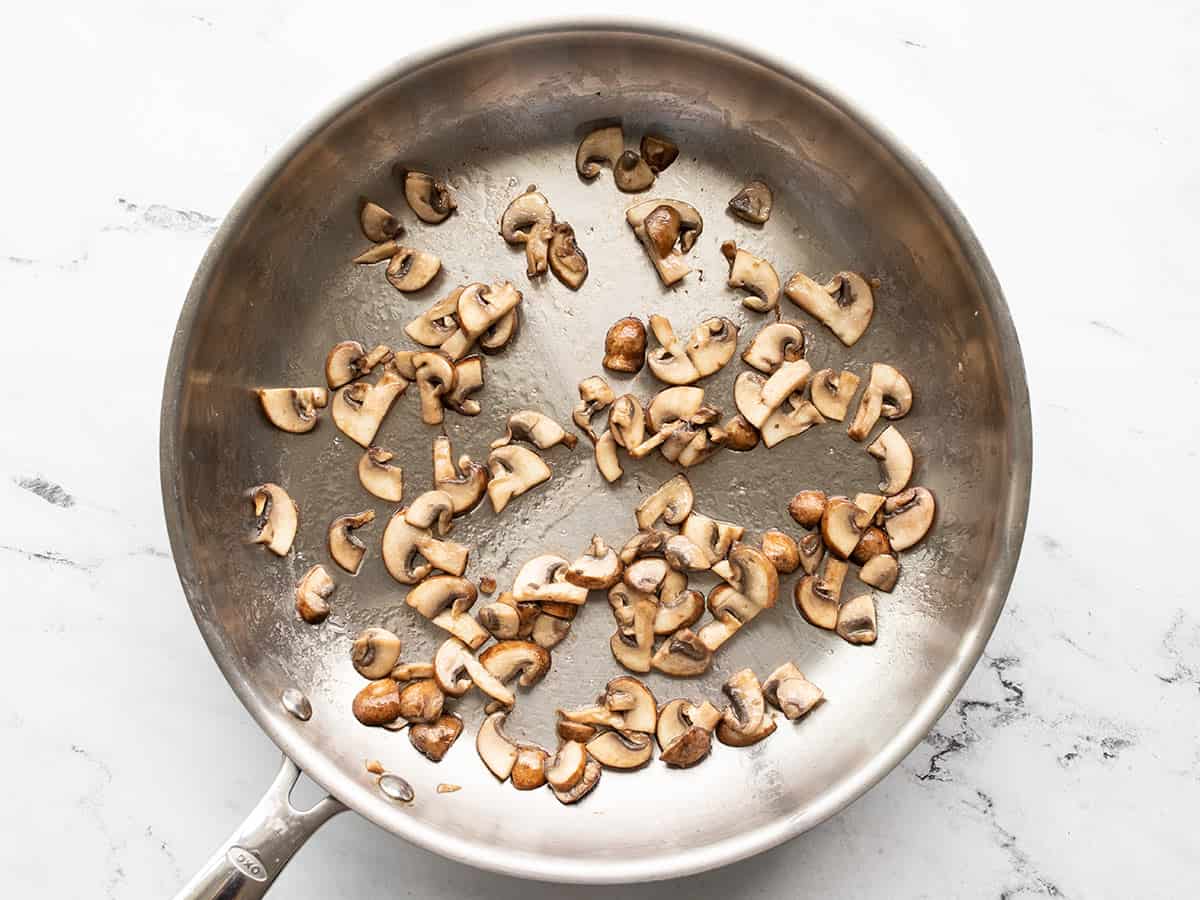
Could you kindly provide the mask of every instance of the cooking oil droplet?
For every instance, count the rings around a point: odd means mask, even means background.
[[[308,721],[312,715],[311,703],[303,693],[294,687],[289,687],[282,693],[281,702],[286,711],[301,721]]]
[[[378,785],[381,791],[391,799],[406,803],[411,802],[414,798],[414,793],[412,788],[406,780],[389,772],[378,779]]]

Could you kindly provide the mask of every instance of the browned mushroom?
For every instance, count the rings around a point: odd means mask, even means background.
[[[646,346],[646,330],[641,320],[635,317],[626,317],[619,320],[610,327],[605,337],[605,353],[602,364],[606,368],[616,372],[633,373],[639,372],[645,362]]]

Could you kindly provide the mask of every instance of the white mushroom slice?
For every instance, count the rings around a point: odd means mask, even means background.
[[[739,606],[730,606],[729,611],[733,612],[743,624],[763,609],[774,607],[777,601],[779,582],[778,573],[767,557],[759,549],[740,542],[733,545],[728,555],[728,566],[731,571],[728,575],[722,574],[739,595],[744,596],[749,602],[753,611]],[[712,606],[714,615],[718,615],[722,610]]]
[[[742,623],[731,614],[724,614],[708,622],[697,631],[697,641],[713,654],[740,630]],[[719,585],[713,591],[724,594],[740,595],[733,589],[727,585]]]
[[[455,637],[450,637],[437,651],[434,658],[434,678],[440,689],[448,695],[455,697],[462,696],[473,685],[506,707],[511,707],[515,701],[514,695],[479,662],[468,647]]]
[[[613,168],[624,149],[623,130],[619,124],[602,127],[594,130],[581,141],[576,154],[576,170],[584,178],[590,180],[598,176],[601,170],[601,163]]]
[[[433,679],[423,679],[407,683],[399,692],[399,702],[400,716],[411,723],[427,723],[435,721],[441,716],[444,706],[445,696]]]
[[[619,479],[623,474],[617,453],[617,444],[613,431],[609,430],[604,433],[596,443],[594,450],[595,461],[598,469],[607,482],[611,483]]]
[[[523,296],[511,282],[504,281],[487,285],[472,285],[465,289],[459,298],[457,315],[461,331],[469,343],[484,334],[487,330],[514,311],[522,300]],[[456,359],[460,358],[467,351],[464,346],[457,355],[449,354]],[[442,349],[449,353],[451,348],[444,344]]]
[[[860,381],[859,376],[848,370],[836,371],[830,368],[819,370],[813,377],[811,387],[812,402],[824,417],[838,421],[843,421]]]
[[[389,263],[386,272],[387,281],[400,292],[411,292],[419,290],[428,285],[441,269],[441,260],[434,254],[408,247],[400,247]]]
[[[690,270],[683,257],[691,248],[703,229],[703,220],[695,207],[677,200],[661,199],[652,199],[639,202],[626,210],[626,219],[643,245],[663,284],[670,286],[682,280]],[[647,219],[662,207],[673,210],[678,216],[677,226],[679,250],[671,246],[667,254],[662,254],[647,229]]]
[[[708,649],[690,629],[685,627],[664,641],[653,655],[651,663],[654,669],[668,675],[683,677],[689,677],[702,674],[708,670],[712,662],[712,651]]]
[[[442,398],[444,406],[464,416],[477,416],[481,411],[480,403],[468,397],[482,388],[484,384],[483,365],[482,357],[473,355],[454,362],[455,376],[455,387]]]
[[[527,275],[532,278],[547,272],[550,242],[552,238],[555,215],[546,197],[531,184],[507,206],[500,220],[500,234],[508,244],[525,246],[527,261]]]
[[[876,608],[873,594],[867,593],[849,599],[839,607],[836,625],[836,633],[850,644],[873,644],[877,639]]]
[[[603,766],[614,769],[627,770],[639,768],[649,761],[653,753],[653,744],[650,735],[632,731],[614,730],[601,733],[588,742],[586,749],[589,755]]]
[[[763,553],[770,561],[780,574],[789,574],[795,571],[800,565],[800,556],[798,544],[790,535],[775,529],[764,532],[761,543]]]
[[[287,555],[290,550],[298,527],[299,511],[297,506],[283,488],[274,483],[265,483],[249,489],[247,496],[251,501],[255,518],[255,531],[249,542],[256,544],[265,544],[270,551],[280,557]]]
[[[500,513],[512,499],[549,480],[551,476],[551,470],[538,454],[521,445],[509,445],[492,450],[488,458],[490,480],[487,486],[487,492],[495,513]]]
[[[655,530],[649,531],[640,531],[628,540],[619,553],[620,561],[626,565],[633,563],[636,559],[661,553],[669,537],[667,533]]]
[[[747,668],[734,673],[723,685],[723,691],[732,703],[724,712],[716,731],[717,737],[721,742],[731,746],[748,746],[761,740],[772,733],[776,727],[772,716],[768,719],[763,691],[753,671]]]
[[[518,747],[504,733],[503,729],[508,713],[504,711],[497,711],[488,716],[480,727],[476,741],[477,752],[484,763],[494,776],[501,781],[508,779],[517,761]]]
[[[772,210],[773,200],[773,194],[770,187],[764,182],[760,180],[750,182],[728,201],[728,209],[737,217],[752,224],[763,225],[768,220]]]
[[[760,392],[760,401],[773,411],[779,408],[792,395],[803,391],[809,380],[811,373],[811,366],[806,360],[801,359],[784,363],[764,382]],[[762,423],[750,421],[758,427],[762,427]]]
[[[357,265],[365,265],[378,263],[389,259],[403,248],[394,238],[380,243],[375,244],[354,258],[352,262]]]
[[[767,379],[755,372],[741,372],[735,381],[734,390],[734,396],[735,404],[740,414],[756,429],[760,428],[774,410],[761,400],[762,391]]]
[[[913,455],[909,444],[894,426],[889,426],[866,448],[869,454],[879,460],[883,478],[878,487],[886,495],[895,495],[906,487],[912,475],[913,463]]]
[[[660,748],[660,759],[670,767],[685,768],[695,765],[707,757],[711,749],[711,732],[692,723],[687,712],[696,707],[687,699],[676,699],[667,703],[661,711],[656,735]]]
[[[707,460],[721,446],[711,439],[708,428],[696,431],[687,444],[678,455],[677,462],[685,468],[689,468]],[[683,433],[678,431],[676,435]]]
[[[484,650],[478,657],[480,663],[501,683],[506,683],[519,676],[518,683],[524,687],[530,687],[542,679],[550,668],[550,654],[542,647],[529,641],[507,640],[493,645]]]
[[[811,575],[815,572],[824,555],[824,545],[819,532],[813,531],[803,536],[798,543],[800,568],[807,574]]]
[[[433,762],[440,762],[462,732],[463,722],[457,715],[443,714],[431,722],[416,723],[409,733],[410,741],[416,750]]]
[[[389,369],[395,374],[410,382],[415,380],[416,374],[413,358],[421,351],[413,350],[399,350],[393,352],[388,364]]]
[[[339,516],[330,524],[328,531],[328,545],[330,554],[336,563],[346,571],[353,575],[357,574],[366,552],[366,546],[353,532],[373,521],[375,517],[375,510],[369,509],[357,514]]]
[[[645,409],[632,394],[625,394],[615,400],[610,409],[608,419],[609,431],[618,446],[628,449],[639,445],[645,440],[646,422]]]
[[[403,182],[406,201],[412,210],[423,223],[438,224],[445,220],[456,208],[456,203],[447,185],[443,182],[425,173],[409,170],[404,172]]]
[[[401,509],[393,514],[384,530],[382,554],[386,568],[393,578],[404,584],[416,584],[430,574],[434,567],[454,575],[463,575],[469,558],[469,548],[451,541],[439,541],[426,529],[417,528],[408,523],[405,518],[406,510]],[[423,556],[426,561],[414,567],[414,563],[418,556]]]
[[[679,420],[666,425],[636,446],[629,448],[628,452],[631,457],[638,459],[646,457],[656,449],[664,445],[669,438],[678,431],[686,429],[687,425],[686,421]]]
[[[931,526],[935,512],[935,501],[931,492],[923,487],[915,487],[888,498],[883,507],[884,526],[891,543],[892,549],[898,551],[907,549],[921,540],[926,534]]]
[[[317,409],[326,407],[328,400],[328,394],[325,388],[289,388],[257,389],[257,395],[264,413],[272,424],[284,431],[291,433],[308,433],[316,427],[318,419]]]
[[[599,440],[591,425],[591,419],[595,414],[611,405],[615,399],[615,395],[606,380],[601,376],[591,376],[582,380],[578,386],[580,401],[573,410],[572,419],[577,428],[584,432],[594,444]]]
[[[803,433],[815,425],[823,424],[825,420],[813,404],[806,400],[796,403],[789,401],[790,410],[782,406],[771,413],[762,425],[761,432],[764,446],[770,448],[787,439]]]
[[[870,377],[866,388],[860,398],[859,405],[848,431],[849,436],[854,440],[863,441],[881,416],[891,420],[901,418],[911,409],[912,401],[911,386],[905,377],[890,365],[876,363],[872,365]]]
[[[364,197],[359,198],[359,220],[364,236],[369,240],[376,243],[381,243],[395,238],[404,231],[403,227],[396,218],[388,210]]]
[[[465,613],[470,611],[476,601],[478,594],[476,587],[467,579],[460,576],[441,575],[432,577],[427,579],[410,590],[405,599],[406,604],[426,618],[431,620],[447,610],[451,610],[457,613]]]
[[[623,730],[648,734],[654,733],[657,721],[657,705],[652,692],[643,682],[631,676],[620,676],[611,680],[606,686],[605,699],[606,707],[623,715]]]
[[[620,580],[623,566],[615,551],[610,547],[597,535],[593,535],[588,551],[574,561],[566,571],[565,578],[570,583],[586,589],[609,589]]]
[[[768,702],[777,708],[790,720],[794,721],[803,717],[824,699],[824,695],[820,688],[808,680],[794,663],[787,662],[776,669],[762,684],[763,695]]]
[[[708,551],[696,544],[683,534],[674,535],[668,540],[664,551],[666,560],[672,568],[681,572],[692,571],[703,571],[709,569],[712,565]]]
[[[401,502],[403,494],[403,469],[388,463],[395,455],[379,447],[371,445],[360,459],[357,469],[361,485],[372,495],[390,502]]]
[[[386,678],[398,662],[402,649],[401,639],[388,629],[373,627],[364,630],[357,635],[351,649],[351,661],[356,671],[366,679],[375,680]]]
[[[802,273],[797,272],[789,280],[783,289],[791,301],[803,309],[827,327],[847,346],[853,345],[864,333],[872,318],[874,307],[873,295],[870,286],[860,275],[850,272],[840,272],[823,286]]]
[[[397,663],[391,671],[390,677],[399,683],[421,679],[434,678],[434,667],[432,662],[411,662],[409,663]]]
[[[412,360],[415,371],[420,400],[422,422],[431,425],[441,424],[444,419],[442,398],[451,395],[457,385],[457,374],[453,362],[443,353],[436,351],[425,351],[414,355]]]
[[[554,420],[542,413],[534,410],[522,410],[509,416],[505,436],[493,441],[491,445],[492,449],[509,445],[514,440],[526,441],[541,449],[548,449],[561,443],[571,449],[577,444],[577,437],[569,434]]]
[[[350,438],[364,447],[370,447],[384,418],[394,402],[408,388],[408,381],[390,369],[385,371],[376,383],[354,382],[343,387],[337,391],[332,402],[331,411],[335,425]]]
[[[668,595],[665,581],[660,593],[660,601],[656,609],[653,627],[655,635],[667,635],[692,626],[701,618],[705,609],[705,597],[697,590],[682,590]]]
[[[872,558],[862,565],[859,574],[859,579],[864,583],[890,593],[894,588],[897,582],[899,573],[899,566],[896,557],[889,554],[880,554]]]
[[[440,434],[433,442],[433,479],[435,488],[451,497],[453,516],[458,516],[470,511],[481,501],[488,483],[488,472],[484,466],[473,463],[468,455],[460,456],[457,467],[452,458],[452,447],[449,437]]]
[[[560,602],[578,606],[586,602],[588,589],[566,581],[568,562],[565,558],[552,554],[544,554],[528,560],[517,573],[512,590],[513,598],[519,602]]]
[[[858,508],[862,511],[862,519],[866,521],[874,521],[877,515],[880,511],[886,499],[883,495],[861,492],[856,494],[853,501]]]
[[[800,328],[793,324],[784,322],[775,322],[761,328],[741,357],[744,362],[760,372],[770,375],[786,362],[793,362],[803,358],[805,347],[805,338]]]
[[[610,649],[615,659],[621,664],[631,671],[642,673],[649,671],[654,648],[653,620],[655,615],[655,601],[652,595],[635,592],[633,601],[632,622],[630,627],[619,626],[610,640]]]
[[[598,783],[603,768],[595,760],[588,758],[586,762],[584,773],[581,779],[569,790],[562,790],[552,787],[552,793],[561,804],[568,805],[577,802],[593,790]]]
[[[325,366],[326,379],[331,389],[335,389],[367,374],[376,366],[389,361],[393,355],[391,349],[385,345],[378,345],[367,352],[359,341],[343,341],[334,345],[327,356]]]
[[[708,317],[693,329],[685,348],[687,356],[702,378],[715,373],[728,363],[736,351],[739,327],[726,317]]]
[[[659,558],[644,558],[636,561],[627,567],[623,574],[623,581],[635,591],[646,594],[655,594],[670,571],[667,560]]]
[[[546,781],[555,792],[568,791],[581,781],[589,758],[584,743],[577,741],[565,741],[559,748],[556,754],[545,770]]]
[[[794,589],[794,601],[799,612],[814,626],[830,630],[836,627],[841,592],[848,566],[846,562],[831,556],[826,559],[822,576],[808,575],[798,581]]]
[[[675,525],[682,524],[691,512],[694,500],[694,494],[687,477],[681,474],[672,478],[660,486],[655,492],[644,499],[637,508],[635,515],[639,530],[650,530],[661,518],[666,524]]]
[[[863,512],[849,499],[842,497],[833,497],[828,500],[821,521],[821,531],[822,539],[831,552],[841,559],[848,558],[858,543],[869,521],[863,516]]]
[[[439,535],[444,536],[452,530],[451,522],[453,507],[452,498],[443,491],[434,490],[426,492],[417,497],[405,512],[405,518],[408,523],[416,528],[430,530]]]
[[[646,424],[650,431],[660,431],[673,422],[690,420],[702,408],[704,397],[704,389],[692,386],[680,386],[662,390],[651,400],[646,409]]]
[[[297,612],[304,621],[310,624],[318,624],[328,617],[330,610],[328,600],[335,590],[335,584],[324,566],[318,564],[311,567],[299,581],[295,594],[295,604]]]
[[[519,314],[518,309],[514,308],[500,317],[486,330],[478,338],[479,347],[487,354],[493,355],[503,350],[515,335],[519,328]]]
[[[428,347],[438,347],[458,329],[456,317],[459,297],[467,286],[458,286],[451,293],[435,302],[430,308],[407,324],[404,329],[405,333],[416,342]]]
[[[613,167],[613,180],[620,191],[627,193],[636,193],[646,190],[654,183],[655,177],[650,167],[635,150],[626,150],[621,153]]]
[[[504,592],[498,600],[488,604],[481,608],[478,614],[479,623],[498,640],[505,640],[519,637],[521,623],[517,606],[510,593]]]
[[[781,282],[777,271],[768,261],[736,247],[734,241],[726,241],[721,244],[721,252],[729,262],[730,268],[727,284],[730,288],[746,290],[751,296],[742,299],[743,306],[756,312],[768,312],[778,308]]]
[[[682,525],[681,534],[705,551],[711,565],[724,558],[735,541],[741,540],[745,529],[738,525],[713,519],[693,511]]]
[[[652,315],[649,320],[651,331],[662,346],[646,354],[646,363],[658,379],[669,384],[680,385],[691,384],[700,378],[701,374],[688,355],[684,341],[676,336],[669,320],[662,316]]]
[[[561,720],[579,724],[618,729],[625,727],[625,720],[623,714],[611,710],[605,705],[593,705],[572,710],[560,708],[555,711]]]
[[[558,222],[552,226],[548,253],[549,267],[559,281],[572,290],[578,290],[587,278],[588,272],[588,264],[586,254],[578,247],[574,230],[571,225],[565,222]]]

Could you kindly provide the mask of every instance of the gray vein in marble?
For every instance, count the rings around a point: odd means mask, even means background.
[[[1056,884],[1040,873],[1026,852],[1019,848],[1015,834],[1001,825],[998,819],[993,798],[984,791],[975,790],[977,804],[969,804],[983,816],[995,834],[998,846],[1003,849],[1009,858],[1012,871],[1022,879],[1018,884],[1004,887],[1000,894],[1000,900],[1006,900],[1025,895],[1060,897],[1065,896]]]
[[[18,554],[31,561],[41,561],[64,566],[85,572],[91,572],[96,568],[96,564],[79,562],[53,551],[32,551],[9,545],[0,545],[0,551]]]
[[[18,486],[36,495],[47,502],[60,507],[69,508],[75,505],[75,498],[60,485],[40,477],[21,476],[12,479]]]
[[[119,197],[116,202],[122,210],[134,217],[132,222],[107,227],[103,230],[129,231],[147,227],[176,232],[190,232],[208,234],[215,233],[220,223],[219,219],[194,210],[184,210],[157,203],[143,206]]]
[[[152,843],[156,843],[160,851],[167,860],[174,875],[177,881],[181,882],[185,880],[185,874],[178,862],[175,854],[166,840],[159,839],[154,833],[152,826],[148,825],[145,830],[145,835]]]
[[[1101,320],[1090,320],[1088,324],[1110,335],[1126,340],[1129,339],[1127,335],[1113,326]]]
[[[1191,619],[1184,610],[1179,610],[1174,618],[1163,639],[1162,646],[1175,665],[1169,674],[1158,673],[1156,676],[1161,682],[1172,685],[1181,683],[1200,688],[1200,624]],[[1195,657],[1190,657],[1184,652],[1189,649],[1195,652]]]
[[[118,841],[113,835],[103,815],[105,789],[113,783],[113,774],[111,768],[102,760],[96,757],[81,745],[71,743],[70,750],[81,757],[98,771],[100,778],[99,783],[80,797],[78,803],[80,810],[95,822],[108,844],[108,857],[112,868],[105,885],[105,896],[112,898],[118,897],[117,888],[126,878],[126,874],[119,860],[125,848],[125,841]]]

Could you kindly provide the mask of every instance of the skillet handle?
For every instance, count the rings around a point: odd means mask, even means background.
[[[201,871],[175,895],[175,900],[255,900],[264,896],[279,873],[313,833],[330,818],[347,808],[339,801],[327,795],[308,811],[300,812],[290,803],[290,794],[300,774],[297,765],[284,755],[279,772],[261,800],[228,840],[216,851]]]

